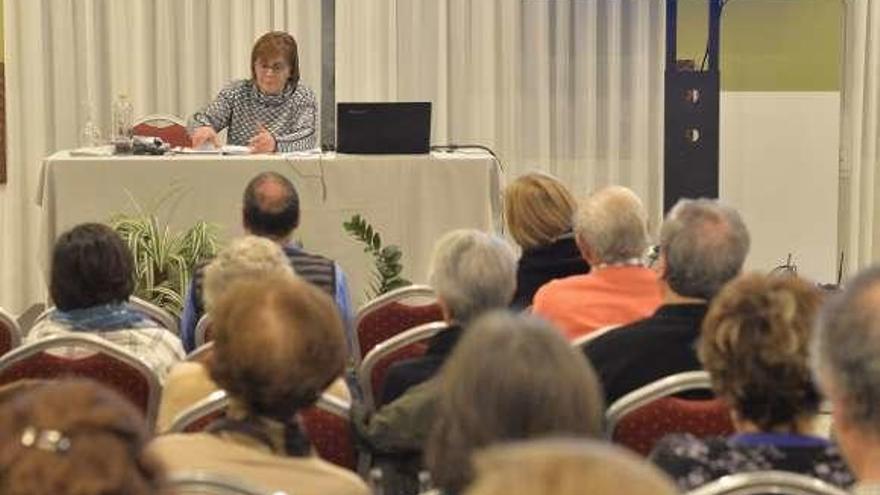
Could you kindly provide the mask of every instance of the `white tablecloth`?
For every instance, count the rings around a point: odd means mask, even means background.
[[[499,174],[490,156],[480,153],[434,153],[427,155],[393,155],[373,156],[330,154],[303,156],[262,155],[240,156],[197,155],[90,157],[73,157],[66,150],[46,158],[37,199],[42,208],[41,243],[43,266],[48,267],[52,244],[59,234],[82,222],[105,222],[115,213],[132,211],[138,206],[146,208],[157,199],[174,191],[168,204],[160,210],[160,221],[167,221],[172,230],[188,227],[199,219],[219,224],[222,239],[242,235],[241,219],[242,193],[247,182],[260,171],[271,170],[287,175],[300,193],[301,223],[294,236],[308,250],[337,260],[348,275],[354,304],[362,303],[371,276],[372,260],[364,253],[360,244],[346,235],[341,224],[355,214],[362,214],[380,233],[385,244],[398,244],[403,252],[404,275],[416,282],[424,282],[432,246],[436,239],[448,230],[467,227],[490,231],[500,227]]]

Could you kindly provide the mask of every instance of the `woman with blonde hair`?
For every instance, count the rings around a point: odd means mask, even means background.
[[[805,474],[841,487],[853,484],[853,477],[835,445],[812,434],[819,405],[819,397],[812,381],[808,360],[809,342],[821,299],[818,289],[797,277],[750,274],[738,278],[726,285],[714,299],[704,320],[697,351],[704,368],[710,374],[715,394],[730,404],[735,436],[705,439],[687,435],[673,435],[661,441],[652,454],[653,461],[674,478],[682,490],[690,490],[724,475],[748,471],[781,470]]]
[[[574,198],[562,182],[549,174],[539,173],[530,173],[519,177],[506,187],[504,194],[504,211],[508,229],[515,242],[521,247],[522,253],[517,269],[517,288],[511,307],[522,309],[532,304],[532,299],[538,288],[551,280],[589,272],[590,267],[579,252],[572,229],[574,214],[577,206]]]
[[[595,373],[587,360],[572,348],[556,328],[537,318],[495,311],[480,319],[470,328],[447,362],[440,376],[435,422],[426,448],[426,462],[435,483],[446,494],[460,493],[472,480],[471,454],[480,449],[502,442],[552,436],[599,437],[602,431],[604,404],[602,391]]]

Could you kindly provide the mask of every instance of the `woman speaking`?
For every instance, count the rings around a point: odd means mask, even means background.
[[[189,124],[194,149],[209,143],[219,147],[217,132],[228,128],[228,144],[247,146],[255,153],[284,152],[312,149],[316,145],[317,113],[314,93],[301,82],[296,41],[289,33],[274,31],[263,35],[256,41],[251,54],[251,79],[234,81],[225,87],[207,107],[193,115]]]

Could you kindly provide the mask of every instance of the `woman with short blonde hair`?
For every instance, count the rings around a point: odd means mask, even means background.
[[[528,173],[518,178],[508,185],[504,192],[504,211],[508,229],[515,242],[521,247],[523,252],[518,264],[517,277],[517,289],[512,306],[516,308],[524,308],[530,305],[534,294],[541,285],[553,279],[589,272],[589,266],[578,251],[572,230],[573,219],[577,206],[576,200],[563,183],[551,175],[543,173]]]

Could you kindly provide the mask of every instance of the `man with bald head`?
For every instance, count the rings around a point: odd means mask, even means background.
[[[277,172],[263,172],[254,177],[247,185],[244,192],[242,218],[243,228],[249,234],[270,239],[280,245],[289,259],[295,273],[307,281],[320,288],[334,298],[344,320],[348,323],[351,318],[347,283],[344,271],[332,260],[306,251],[293,242],[293,235],[300,222],[300,207],[298,194],[293,185],[287,178]],[[187,296],[181,323],[181,335],[185,348],[189,351],[195,347],[195,325],[204,313],[202,287],[204,269],[203,265],[196,268]]]
[[[661,302],[661,294],[656,273],[642,265],[642,256],[647,248],[647,215],[640,199],[630,190],[621,186],[610,186],[597,191],[579,204],[574,223],[576,241],[581,254],[592,268],[589,274],[573,276],[552,281],[540,288],[533,299],[533,313],[544,317],[560,327],[569,339],[573,340],[605,326],[624,324],[650,316]]]

